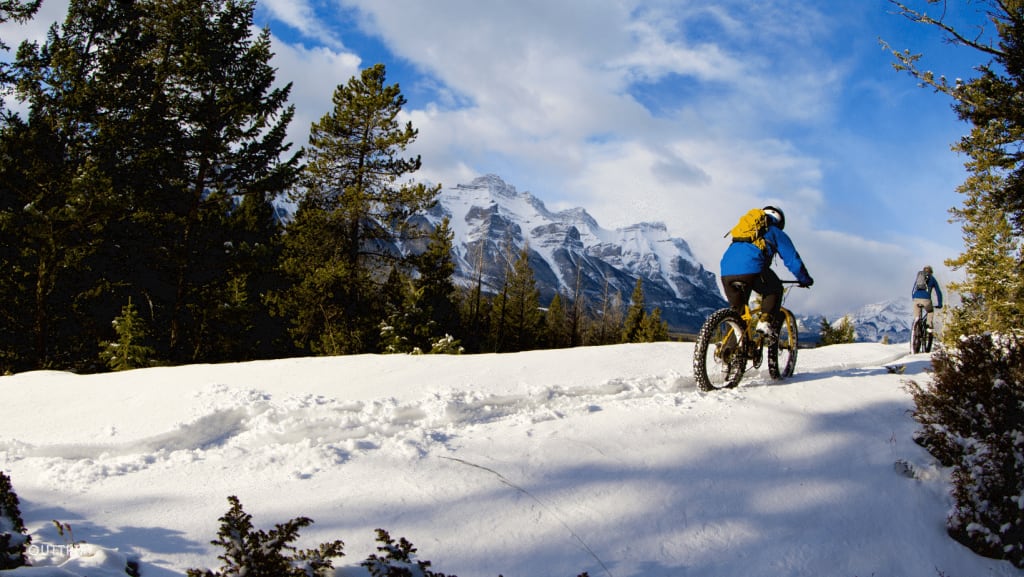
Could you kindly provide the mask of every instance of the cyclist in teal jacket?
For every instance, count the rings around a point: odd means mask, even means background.
[[[769,217],[769,226],[763,237],[767,243],[764,250],[749,242],[735,241],[727,248],[720,262],[721,280],[727,300],[732,308],[742,313],[749,300],[751,291],[757,291],[762,297],[761,305],[763,310],[768,312],[768,318],[774,321],[770,324],[760,322],[756,330],[766,334],[775,335],[782,321],[779,315],[783,290],[782,282],[770,267],[776,254],[780,255],[786,267],[796,278],[801,287],[810,287],[814,282],[789,236],[784,232],[785,218],[782,210],[770,205],[763,209]],[[745,285],[743,291],[732,285],[736,281],[742,281]]]

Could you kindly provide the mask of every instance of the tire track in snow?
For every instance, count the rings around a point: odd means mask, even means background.
[[[585,541],[580,537],[578,533],[563,520],[559,514],[533,494],[524,488],[511,482],[505,477],[493,469],[455,457],[442,456],[440,458],[458,463],[490,473],[497,478],[499,482],[526,496],[535,502],[544,510],[554,517],[569,533],[573,539],[577,541],[586,552],[595,559],[609,577],[612,577],[610,570]]]

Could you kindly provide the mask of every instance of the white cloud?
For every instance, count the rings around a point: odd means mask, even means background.
[[[332,110],[332,96],[338,85],[347,83],[350,78],[360,74],[361,58],[349,52],[340,52],[324,47],[308,48],[302,45],[285,43],[275,36],[272,40],[274,55],[271,63],[277,70],[276,78],[280,84],[293,83],[290,102],[295,105],[296,113],[289,132],[295,147],[306,146],[310,125]]]
[[[622,0],[615,2],[529,0],[489,2],[470,0],[260,0],[258,8],[271,18],[279,82],[294,82],[292,100],[298,112],[291,131],[296,145],[305,145],[309,124],[330,111],[333,89],[359,73],[365,54],[340,25],[359,24],[362,33],[377,38],[413,76],[402,80],[403,92],[416,91],[418,104],[403,111],[421,134],[410,152],[423,155],[424,168],[417,176],[450,186],[487,172],[497,173],[521,190],[533,191],[552,207],[584,206],[606,227],[646,220],[664,220],[673,234],[684,237],[707,267],[717,273],[723,233],[742,210],[774,202],[787,210],[792,234],[818,282],[807,303],[826,311],[859,306],[876,294],[901,298],[915,255],[926,254],[934,266],[960,249],[875,229],[869,223],[851,228],[834,196],[847,180],[863,181],[860,212],[883,212],[891,222],[952,177],[957,170],[928,170],[943,150],[913,157],[915,169],[931,176],[896,172],[897,160],[865,165],[874,134],[862,134],[843,101],[852,86],[889,86],[885,63],[877,76],[863,73],[863,56],[854,46],[878,56],[875,31],[863,29],[863,16],[874,9],[857,3],[829,6],[793,0],[724,0],[711,4],[688,0]],[[842,139],[863,143],[855,156],[844,155],[835,129],[842,126]],[[877,90],[862,91],[863,97],[890,107],[897,105]],[[912,92],[898,103],[909,111],[916,94]]]
[[[344,46],[335,31],[324,25],[324,20],[316,13],[316,9],[306,0],[260,0],[259,7],[267,12],[268,16],[291,27],[305,36],[333,49],[340,50]]]

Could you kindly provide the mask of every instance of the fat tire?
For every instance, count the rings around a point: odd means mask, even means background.
[[[741,350],[741,343],[735,338],[744,333],[745,323],[740,314],[730,308],[718,309],[711,314],[702,327],[695,346],[693,365],[694,377],[701,391],[709,391],[736,387],[742,378],[746,363],[746,359]],[[719,352],[723,344],[734,347],[733,352],[722,359]],[[723,375],[724,379],[711,379],[713,375]],[[723,339],[733,339],[732,343],[723,343]],[[733,336],[729,336],[731,330]]]
[[[911,350],[914,355],[922,352],[923,328],[923,323],[919,320],[914,322],[911,338]]]
[[[777,337],[768,345],[768,368],[769,374],[772,379],[786,378],[792,376],[795,370],[798,350],[798,329],[794,318],[789,310],[783,309],[784,321],[776,331]],[[785,361],[780,365],[780,353]]]

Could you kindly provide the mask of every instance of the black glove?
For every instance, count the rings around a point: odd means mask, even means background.
[[[807,288],[811,287],[814,283],[814,279],[809,276],[807,276],[806,280],[798,284],[802,288]]]
[[[936,305],[935,308],[937,309],[941,309],[943,308],[942,305]]]

